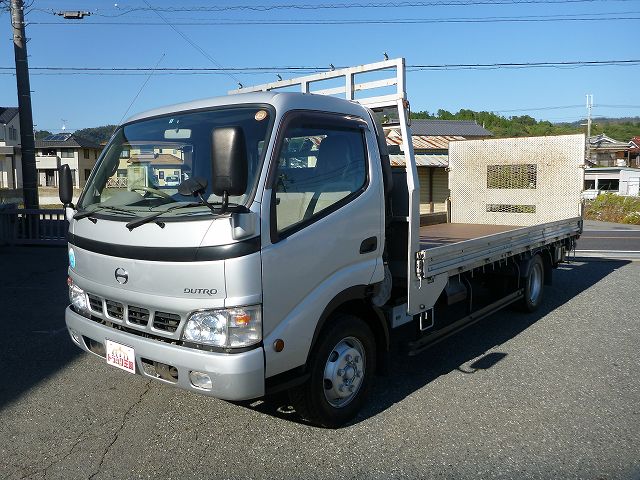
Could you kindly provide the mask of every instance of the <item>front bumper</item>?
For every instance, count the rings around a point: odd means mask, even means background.
[[[71,335],[72,341],[85,351],[101,356],[89,348],[89,340],[104,346],[107,339],[133,348],[135,352],[136,372],[147,377],[188,390],[226,400],[246,400],[264,396],[265,374],[263,349],[260,347],[241,353],[228,354],[202,351],[133,335],[99,324],[76,313],[67,306],[65,317],[67,328],[75,333],[78,341]],[[144,366],[150,362],[159,362],[176,368],[178,374],[176,381],[168,381],[148,372]],[[213,389],[206,390],[193,386],[189,378],[189,371],[197,371],[207,373],[212,380]]]

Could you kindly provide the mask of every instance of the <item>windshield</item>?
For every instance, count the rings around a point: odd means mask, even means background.
[[[105,149],[104,154],[89,179],[78,205],[80,210],[99,210],[103,213],[116,216],[131,216],[144,212],[168,209],[180,203],[194,203],[194,196],[184,196],[178,193],[178,186],[189,178],[202,177],[208,184],[204,197],[210,203],[220,202],[220,197],[212,194],[211,187],[211,140],[213,130],[220,127],[238,126],[243,129],[246,142],[248,169],[248,179],[246,191],[242,195],[229,197],[229,204],[247,206],[258,177],[263,149],[267,142],[273,115],[269,108],[262,106],[236,107],[174,114],[136,122],[120,127],[115,133]],[[211,212],[206,206],[200,205],[187,208],[171,210],[171,215]]]

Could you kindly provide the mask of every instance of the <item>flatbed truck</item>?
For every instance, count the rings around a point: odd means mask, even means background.
[[[419,182],[411,135],[404,62],[401,58],[235,90],[226,96],[169,106],[134,116],[119,126],[106,146],[76,205],[71,204],[72,181],[63,167],[59,192],[69,220],[69,305],[64,316],[72,342],[117,368],[186,390],[232,401],[244,401],[286,391],[296,412],[314,425],[336,428],[354,419],[368,397],[375,377],[399,353],[415,354],[510,303],[531,312],[541,304],[544,286],[552,283],[552,271],[574,247],[582,229],[580,209],[584,136],[574,136],[451,142],[449,159],[451,203],[448,224],[420,226]],[[151,186],[133,182],[110,183],[124,163],[153,170],[169,164],[183,172],[180,185]],[[392,127],[401,132],[405,167],[391,169],[385,136]],[[390,123],[380,121],[388,111],[394,112]],[[319,89],[328,80],[334,86]]]

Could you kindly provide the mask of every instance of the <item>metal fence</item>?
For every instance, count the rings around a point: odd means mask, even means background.
[[[0,245],[65,245],[67,240],[68,223],[65,218],[63,209],[20,209],[10,206],[0,209]]]

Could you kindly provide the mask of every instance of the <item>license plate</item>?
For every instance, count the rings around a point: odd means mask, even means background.
[[[108,340],[105,341],[106,350],[106,355],[107,363],[131,373],[135,373],[135,354],[133,348]]]

